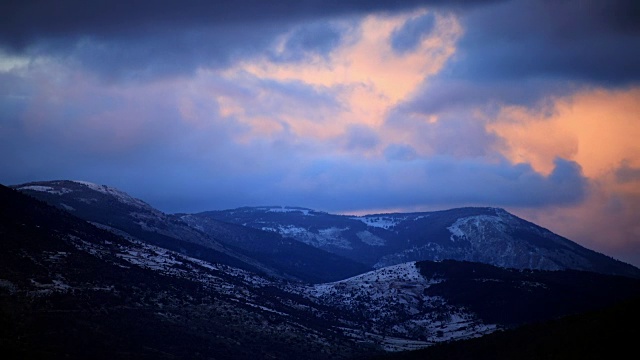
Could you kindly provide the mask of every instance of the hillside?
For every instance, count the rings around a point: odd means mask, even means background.
[[[507,268],[546,270],[572,269],[627,276],[640,277],[640,269],[591,250],[552,232],[498,208],[461,208],[430,212],[378,214],[359,216],[336,215],[297,207],[247,207],[235,209],[205,212],[192,215],[192,218],[204,220],[212,219],[239,224],[276,233],[371,266],[377,268],[413,261],[450,259],[485,263]]]
[[[194,232],[206,240],[210,231],[225,234],[238,245],[233,250],[268,254],[270,239],[259,244],[265,234],[272,239],[283,239],[275,234],[217,221],[208,222],[213,229],[197,228],[187,214],[173,215],[159,214],[133,226],[130,219],[156,211],[147,205],[111,188],[82,183],[66,184],[59,189],[44,187],[19,191],[0,186],[0,343],[12,358],[37,357],[60,358],[85,358],[97,353],[105,358],[210,358],[231,359],[266,358],[293,359],[352,359],[425,348],[441,348],[435,345],[467,339],[481,338],[534,324],[603,309],[640,296],[640,282],[638,278],[576,270],[540,270],[505,268],[483,263],[453,260],[406,262],[359,273],[333,281],[315,282],[270,275],[237,259],[245,267],[236,267],[212,257],[194,256],[178,237],[166,236],[171,246],[153,240],[178,232],[172,226],[191,228],[179,230],[188,235]],[[309,273],[322,274],[331,263],[308,266],[297,250],[287,252],[291,263],[305,264]],[[86,203],[106,224],[82,219],[81,204]],[[54,207],[26,193],[65,200]],[[307,246],[291,239],[279,243],[281,248]],[[132,226],[130,232],[115,228],[117,224]],[[141,236],[131,236],[136,231],[147,231]],[[75,197],[61,197],[75,192]],[[128,214],[124,210],[139,209]]]

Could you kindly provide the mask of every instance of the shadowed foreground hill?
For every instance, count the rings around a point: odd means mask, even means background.
[[[616,358],[616,354],[630,354],[637,353],[637,325],[640,321],[640,297],[602,310],[567,317],[549,322],[527,325],[514,330],[495,333],[479,338],[437,345],[417,351],[398,353],[375,358],[375,360],[408,360],[415,359],[444,360],[462,359],[485,360],[514,360],[565,359],[596,360]]]
[[[186,216],[168,215],[144,202],[117,189],[102,185],[79,181],[58,180],[54,181],[35,182],[14,186],[20,191],[117,234],[135,238],[150,244],[187,254],[192,257],[211,262],[220,263],[269,276],[284,279],[318,283],[338,280],[371,270],[368,266],[291,239],[284,238],[277,234],[247,227],[210,220],[195,224]]]
[[[0,186],[0,347],[3,359],[252,359],[260,358],[304,359],[348,358],[361,348],[331,328],[332,322],[316,315],[324,312],[311,302],[277,288],[266,279],[238,269],[193,259],[177,253],[121,237],[16,191]]]

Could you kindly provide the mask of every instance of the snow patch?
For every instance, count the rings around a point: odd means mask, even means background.
[[[394,227],[408,218],[404,217],[380,216],[378,215],[369,215],[365,216],[353,217],[351,219],[360,221],[364,223],[368,226],[380,228],[387,229],[387,230]]]
[[[364,243],[373,246],[383,246],[386,244],[385,240],[375,235],[368,231],[361,231],[356,234],[359,239]]]
[[[447,228],[451,232],[450,240],[455,241],[462,238],[472,238],[478,234],[488,234],[496,230],[501,233],[506,232],[506,226],[502,218],[497,216],[481,215],[466,217],[457,219],[456,222]]]
[[[313,210],[298,208],[286,207],[282,206],[284,207],[275,207],[259,208],[257,209],[263,210],[267,212],[284,213],[293,212],[297,212],[301,213],[305,216],[313,216],[315,215],[310,212]]]
[[[317,234],[304,228],[291,225],[276,225],[276,227],[266,226],[261,227],[260,230],[275,232],[285,237],[291,238],[309,245],[320,248],[325,247],[334,247],[348,249],[352,249],[352,244],[347,239],[342,236],[342,232],[348,230],[349,228],[340,229],[335,227],[320,230]]]
[[[425,289],[444,280],[440,279],[427,279],[420,274],[415,262],[408,262],[377,270],[332,283],[303,286],[291,286],[291,291],[303,294],[312,301],[358,314],[371,322],[370,330],[343,328],[344,333],[357,341],[378,343],[387,351],[396,351],[422,348],[439,342],[474,337],[495,331],[498,326],[491,324],[485,324],[473,314],[464,308],[448,304],[442,297],[425,295]]]
[[[334,246],[347,249],[352,249],[351,243],[346,239],[342,236],[342,232],[349,230],[349,227],[342,229],[335,227],[319,230],[319,238],[323,239],[325,243],[328,243]]]
[[[75,211],[76,209],[71,206],[68,205],[64,203],[60,203],[60,204],[65,210],[70,211]]]
[[[132,197],[126,193],[116,189],[104,185],[100,185],[89,182],[83,181],[74,180],[73,182],[83,185],[95,191],[108,195],[115,197],[119,202],[136,207],[141,208],[148,209],[152,209],[149,205],[141,200]]]
[[[24,186],[17,189],[18,190],[28,190],[35,191],[44,192],[56,195],[61,195],[69,193],[73,192],[72,191],[72,190],[65,188],[55,189],[52,187],[47,186],[31,185],[27,185],[29,186]]]

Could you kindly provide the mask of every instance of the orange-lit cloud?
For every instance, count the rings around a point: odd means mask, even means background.
[[[515,162],[529,162],[538,170],[549,173],[553,166],[553,159],[558,156],[576,161],[581,165],[586,176],[591,177],[602,177],[620,166],[622,161],[627,161],[631,166],[640,167],[640,142],[636,139],[640,132],[640,87],[627,90],[586,90],[573,95],[553,100],[553,104],[540,109],[533,109],[522,107],[506,107],[499,115],[497,121],[489,125],[488,129],[506,140],[504,145],[500,150],[509,158]]]
[[[183,30],[163,28],[158,34],[136,21],[131,29],[99,35],[92,30],[50,43],[45,39],[14,53],[0,51],[0,148],[5,155],[0,164],[7,183],[72,176],[112,185],[127,185],[151,194],[150,182],[155,180],[156,198],[172,193],[171,211],[195,209],[193,202],[185,201],[183,191],[189,192],[201,210],[265,203],[308,206],[330,211],[414,211],[472,205],[514,207],[513,211],[581,244],[624,259],[631,252],[640,265],[640,205],[639,88],[620,88],[639,83],[637,40],[621,35],[604,8],[592,13],[583,1],[563,2],[551,12],[534,1],[491,3],[470,8],[439,6],[443,14],[424,9],[401,12],[395,5],[375,2],[376,11],[356,11],[343,4],[345,10],[302,17],[290,14],[277,18],[254,9],[250,16],[229,26],[198,23]],[[552,95],[541,107],[531,104]],[[255,22],[255,16],[271,21]]]
[[[553,99],[542,109],[519,107],[506,107],[500,113],[496,121],[488,125],[488,129],[504,140],[499,150],[514,162],[526,162],[542,173],[551,172],[554,158],[559,157],[575,161],[582,167],[584,175],[589,178],[592,185],[590,195],[585,202],[577,206],[537,210],[517,210],[522,214],[551,228],[564,235],[591,247],[629,259],[640,254],[640,177],[620,181],[616,175],[621,166],[636,169],[640,167],[640,87],[620,90],[588,89],[569,96]]]
[[[317,110],[312,108],[296,111],[291,109],[300,106],[292,102],[286,114],[276,120],[247,115],[246,106],[251,106],[227,97],[223,101],[225,114],[236,116],[256,129],[256,136],[263,135],[260,130],[265,128],[264,121],[284,121],[296,135],[326,140],[343,134],[350,125],[360,124],[375,128],[381,126],[389,110],[412,93],[424,79],[438,72],[455,51],[455,42],[462,33],[462,28],[454,16],[435,15],[435,28],[411,51],[399,53],[392,48],[390,39],[394,31],[410,20],[425,15],[425,9],[393,16],[370,15],[360,20],[357,26],[349,28],[349,33],[345,35],[341,45],[327,56],[320,54],[301,62],[281,63],[262,58],[241,63],[226,72],[225,76],[230,79],[249,74],[257,78],[283,82],[299,82],[312,87],[331,91],[341,105],[339,111],[329,114],[320,123],[310,116]],[[285,43],[286,36],[280,42]],[[263,94],[267,97],[273,94]]]

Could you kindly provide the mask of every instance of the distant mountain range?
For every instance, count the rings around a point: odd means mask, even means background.
[[[279,234],[375,268],[379,268],[411,261],[452,259],[485,263],[506,268],[548,270],[572,269],[639,277],[640,272],[638,268],[585,248],[548,230],[517,217],[500,208],[462,208],[432,212],[380,214],[360,216],[335,215],[297,207],[247,207],[229,210],[212,211],[182,216],[194,225],[213,220],[234,223]]]
[[[175,250],[186,251],[197,257],[213,260],[278,277],[316,282],[333,281],[369,270],[411,261],[452,259],[485,263],[506,268],[548,270],[573,269],[629,276],[640,277],[640,269],[583,247],[574,242],[498,208],[462,208],[432,212],[379,214],[360,216],[336,215],[298,207],[250,207],[193,214],[165,214],[142,201],[107,186],[75,181],[50,181],[16,185],[15,188],[94,223],[161,246],[168,246]]]
[[[587,249],[499,209],[469,208],[432,213],[371,215],[362,217],[333,215],[302,208],[266,207],[191,214],[166,214],[114,188],[84,182],[52,181],[0,187],[0,343],[9,358],[185,358],[250,359],[263,358],[294,359],[361,359],[391,352],[419,349],[454,340],[468,339],[607,307],[640,296],[638,269]]]

